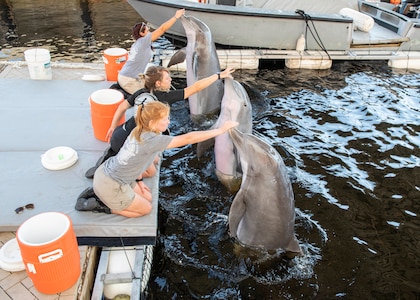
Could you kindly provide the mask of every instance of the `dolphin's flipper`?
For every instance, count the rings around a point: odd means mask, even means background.
[[[287,251],[298,253],[301,253],[301,249],[299,245],[299,243],[295,235],[293,235],[293,237],[288,244],[284,249]]]
[[[200,74],[199,63],[199,59],[198,54],[195,50],[192,54],[192,69],[195,82],[201,79],[202,78],[199,78],[198,74]]]
[[[167,66],[168,68],[174,65],[184,62],[186,58],[186,48],[184,47],[176,52],[171,58]]]
[[[239,172],[235,175],[225,174],[216,169],[215,171],[216,175],[219,180],[226,188],[229,192],[233,194],[236,193],[240,189],[242,178],[241,174]]]
[[[244,202],[245,197],[245,193],[244,190],[240,189],[236,195],[234,199],[230,208],[228,219],[230,235],[236,238],[239,225],[240,222],[246,210],[246,206]]]
[[[197,158],[200,158],[206,151],[208,149],[214,146],[215,140],[215,138],[212,138],[205,141],[201,142],[197,144]]]

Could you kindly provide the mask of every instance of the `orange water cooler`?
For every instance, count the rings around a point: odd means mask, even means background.
[[[127,60],[128,58],[128,51],[122,48],[109,48],[104,51],[103,58],[103,60],[105,65],[106,77],[108,81],[117,81],[118,76],[118,72],[120,71]]]
[[[65,214],[57,212],[47,212],[33,216],[22,224],[18,229],[16,235],[22,258],[27,274],[31,278],[35,288],[40,292],[46,294],[54,294],[65,291],[74,285],[77,281],[81,273],[80,260],[80,256],[77,242],[70,218]]]
[[[113,89],[102,89],[96,91],[92,93],[89,100],[91,108],[91,117],[94,135],[99,140],[107,142],[106,137],[108,131],[112,122],[113,117],[119,105],[124,99],[124,95],[120,91]],[[118,125],[120,125],[125,122],[125,116],[124,114]]]

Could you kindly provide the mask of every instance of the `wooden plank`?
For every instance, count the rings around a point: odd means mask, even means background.
[[[83,269],[82,274],[83,278],[81,278],[81,282],[78,287],[77,294],[77,299],[91,299],[91,292],[95,278],[95,269],[98,262],[98,254],[99,248],[95,246],[88,246],[85,255],[85,262],[81,269]]]
[[[93,290],[91,300],[101,300],[103,299],[103,295],[104,283],[102,279],[102,275],[105,275],[107,271],[110,252],[106,250],[103,249],[100,258],[96,274],[96,276]]]
[[[134,267],[133,269],[134,275],[133,283],[132,288],[131,295],[130,299],[134,300],[135,299],[140,299],[142,286],[141,287],[142,281],[143,272],[144,258],[145,254],[144,249],[145,246],[141,246],[141,248],[136,249],[136,253]]]

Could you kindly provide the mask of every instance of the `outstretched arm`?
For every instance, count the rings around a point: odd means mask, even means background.
[[[106,140],[109,142],[114,130],[118,125],[121,119],[127,110],[131,107],[130,103],[126,100],[125,100],[123,101],[122,101],[115,112],[109,129],[108,130],[106,137]]]
[[[169,144],[166,149],[180,147],[184,146],[188,144],[192,144],[204,141],[217,136],[224,133],[228,130],[238,125],[238,122],[232,121],[226,121],[221,127],[214,129],[202,131],[196,131],[176,136],[172,140]]]
[[[152,41],[156,41],[159,38],[170,28],[171,28],[178,19],[185,14],[185,9],[179,9],[178,11],[177,9],[175,16],[170,19],[164,23],[158,28],[152,32]]]
[[[208,77],[202,79],[189,86],[184,89],[184,97],[185,99],[192,95],[193,94],[198,92],[206,88],[219,79],[219,74],[215,74]],[[235,70],[233,68],[229,67],[222,72],[220,72],[220,79],[226,78],[228,77],[232,78],[231,72],[232,74]]]

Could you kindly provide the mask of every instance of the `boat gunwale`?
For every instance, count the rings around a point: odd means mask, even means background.
[[[192,4],[186,3],[190,1],[184,1],[181,3],[175,3],[158,0],[128,0],[128,2],[142,2],[154,5],[164,6],[179,9],[184,8],[187,10],[213,14],[245,16],[248,17],[267,17],[281,19],[292,19],[303,20],[302,16],[293,12],[287,11],[280,11],[277,13],[267,9],[232,6],[224,5],[206,4],[189,2]],[[329,15],[325,14],[314,13],[307,16],[310,16],[310,21],[318,21],[338,23],[353,23],[353,19],[337,14],[333,14]]]

